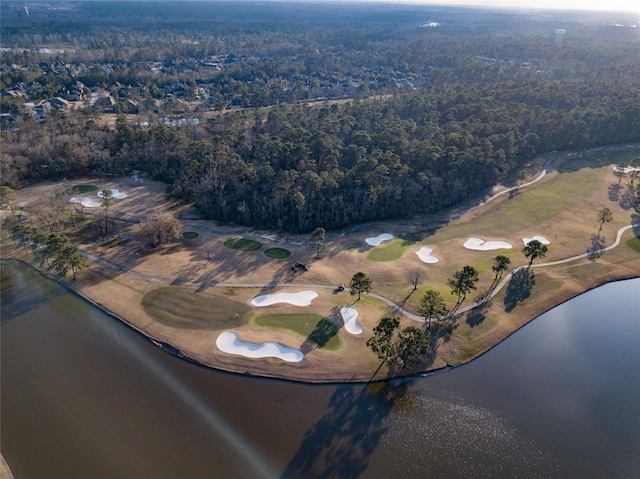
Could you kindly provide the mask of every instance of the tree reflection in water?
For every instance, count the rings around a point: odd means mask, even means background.
[[[335,478],[346,479],[358,477],[368,467],[368,461],[387,429],[383,424],[385,419],[394,408],[394,404],[406,394],[409,382],[400,381],[368,384],[361,389],[350,385],[344,385],[337,388],[330,400],[327,414],[306,433],[298,450],[282,474],[281,479],[308,479],[321,478],[326,479]]]

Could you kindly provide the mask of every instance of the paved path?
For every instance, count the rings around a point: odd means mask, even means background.
[[[216,282],[197,282],[163,279],[146,275],[129,270],[86,252],[80,251],[83,256],[118,272],[148,281],[163,284],[174,285],[206,287],[264,288],[289,287],[324,289],[335,289],[335,286],[328,285],[301,283],[279,283],[275,282],[263,283],[238,283]],[[466,312],[484,303],[496,295],[511,280],[511,275],[528,267],[520,266],[505,276],[486,298],[455,310],[455,314]],[[424,322],[425,318],[407,311],[403,307],[384,297],[374,293],[364,293],[383,302],[391,307],[396,311],[415,321]],[[584,253],[557,261],[532,265],[531,268],[539,268],[557,265],[587,258],[592,253]],[[602,252],[611,250],[618,246],[624,233],[632,228],[640,227],[640,222],[619,228],[615,242],[602,249]]]
[[[508,274],[503,279],[495,288],[488,297],[482,299],[456,311],[456,313],[465,312],[470,310],[494,297],[509,281],[512,275],[521,270],[527,268],[527,266],[521,266],[516,268]],[[556,261],[531,265],[531,268],[540,268],[562,264],[586,258],[593,254],[592,251]],[[640,223],[630,224],[619,229],[616,236],[616,240],[610,245],[602,249],[597,253],[601,254],[603,252],[611,250],[618,246],[621,240],[622,235],[627,231],[633,228],[640,227]]]
[[[149,281],[163,284],[206,287],[268,288],[281,287],[292,287],[326,289],[335,289],[336,286],[315,284],[293,283],[230,283],[208,282],[194,282],[178,280],[167,280],[145,275],[128,270],[88,253],[80,251],[82,255],[116,271]],[[435,220],[431,222],[448,222],[480,207],[506,194],[535,184],[545,177],[552,162],[560,157],[556,155],[556,157],[548,159],[544,164],[543,169],[537,177],[526,183],[503,190],[476,204],[457,213],[444,217],[440,220]],[[455,314],[468,311],[493,298],[500,290],[506,286],[512,275],[527,266],[520,266],[505,276],[489,295],[481,300],[455,310]],[[383,302],[391,307],[396,311],[413,320],[424,322],[425,318],[406,311],[403,307],[384,297],[374,293],[364,293]],[[578,260],[588,257],[591,253],[585,253],[554,262],[542,263],[530,266],[534,268],[538,268],[556,265]],[[640,227],[640,223],[624,226],[618,230],[615,242],[607,247],[603,248],[600,252],[608,251],[618,246],[623,234],[631,228]],[[249,235],[268,239],[276,243],[294,244],[299,245],[303,244],[280,238],[272,234],[253,232]],[[229,234],[225,232],[220,232],[210,228],[191,224],[190,227],[216,234]],[[346,231],[347,234],[361,229],[364,225],[356,225]],[[325,242],[330,240],[335,238],[327,238]]]

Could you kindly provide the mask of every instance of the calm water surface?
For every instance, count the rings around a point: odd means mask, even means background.
[[[473,363],[424,378],[371,385],[312,386],[244,377],[209,370],[168,355],[125,326],[26,267],[12,262],[2,262],[1,451],[17,478],[387,478],[518,478],[545,477],[640,478],[640,279],[610,284],[581,296],[545,314]]]

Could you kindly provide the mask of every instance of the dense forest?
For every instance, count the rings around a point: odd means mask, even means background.
[[[347,5],[222,2],[72,2],[52,10],[39,3],[27,9],[22,3],[2,2],[3,21],[0,63],[3,114],[2,183],[16,188],[28,181],[143,171],[168,183],[168,195],[196,203],[208,217],[226,222],[296,231],[339,227],[363,221],[434,212],[490,188],[511,172],[524,168],[538,153],[640,141],[640,36],[624,14],[529,14],[480,10],[389,5]],[[44,118],[32,113],[37,106],[78,86],[80,99],[69,109],[52,108]],[[136,114],[119,117],[111,127],[93,101],[102,94],[113,98],[113,112]],[[557,26],[565,29],[559,39],[554,36]]]

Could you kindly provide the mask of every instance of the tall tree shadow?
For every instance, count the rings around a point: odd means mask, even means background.
[[[604,252],[605,244],[605,238],[598,234],[591,234],[591,246],[587,250],[589,260],[594,261],[600,257],[601,257]]]
[[[484,302],[479,305],[468,312],[466,316],[466,322],[469,326],[473,328],[480,325],[486,318],[486,314],[489,304],[486,302]]]
[[[633,230],[634,235],[638,238],[640,238],[640,214],[633,213],[631,216],[631,224],[635,225],[632,230]]]
[[[532,289],[535,284],[535,275],[533,271],[528,268],[519,270],[513,274],[506,291],[504,301],[505,309],[508,313],[514,309],[518,302],[522,302],[529,297]]]
[[[281,475],[280,479],[355,479],[367,469],[369,460],[387,429],[384,425],[384,419],[393,409],[395,403],[407,393],[408,382],[385,382],[369,384],[362,389],[358,386],[345,385],[339,386],[331,397],[326,415],[307,431],[298,450]]]
[[[621,187],[619,184],[611,184],[608,188],[608,196],[609,200],[613,202],[617,202],[619,200]]]
[[[337,335],[342,324],[341,316],[338,307],[332,309],[331,317],[324,317],[319,320],[314,330],[310,333],[301,346],[300,349],[305,355],[314,349],[319,349],[325,347],[333,337]]]
[[[626,210],[632,209],[637,205],[636,200],[637,198],[635,189],[629,186],[620,197],[619,202],[620,207]]]

